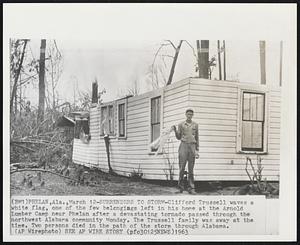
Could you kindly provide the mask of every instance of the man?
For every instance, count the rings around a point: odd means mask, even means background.
[[[192,119],[194,112],[192,109],[186,109],[186,120],[178,125],[178,129],[177,131],[176,126],[172,126],[173,131],[174,130],[176,138],[181,141],[178,152],[179,152],[179,175],[178,186],[181,193],[184,189],[183,179],[185,170],[186,162],[188,162],[188,192],[191,194],[195,194],[194,177],[193,169],[194,169],[195,158],[199,158],[199,143],[198,128],[198,124],[191,120]]]

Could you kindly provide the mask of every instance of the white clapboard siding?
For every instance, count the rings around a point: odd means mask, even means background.
[[[249,180],[245,170],[246,157],[250,157],[256,167],[257,158],[256,154],[237,153],[236,147],[237,141],[238,112],[239,104],[239,87],[243,85],[242,83],[191,78],[174,83],[165,88],[159,93],[151,92],[138,96],[127,98],[126,127],[126,139],[120,139],[116,137],[110,137],[110,160],[113,171],[120,175],[129,176],[134,172],[141,171],[145,179],[160,179],[165,180],[169,179],[178,180],[178,148],[180,143],[175,137],[173,131],[163,150],[164,154],[154,154],[149,152],[150,118],[150,99],[162,94],[162,109],[161,128],[169,129],[172,125],[176,125],[185,120],[185,110],[191,106],[195,111],[193,120],[199,124],[199,150],[200,158],[196,159],[194,171],[196,181],[215,180]],[[269,100],[268,115],[268,153],[261,155],[263,167],[263,177],[269,180],[278,180],[279,176],[280,142],[281,89],[268,89]],[[92,108],[90,116],[91,140],[89,144],[84,144],[75,138],[73,156],[74,162],[88,166],[97,166],[100,170],[108,172],[107,156],[103,137],[100,137],[100,108]],[[261,90],[261,85],[250,84],[250,88]],[[117,113],[115,109],[115,129],[117,133]],[[262,91],[267,90],[264,86]]]
[[[79,139],[74,139],[73,146],[73,160],[75,163],[79,163],[79,164],[83,162],[91,165],[96,166],[98,165],[99,157],[98,150],[100,145],[98,135],[100,134],[99,123],[99,112],[97,107],[94,107],[90,109],[90,129],[91,139],[88,143],[84,143]]]

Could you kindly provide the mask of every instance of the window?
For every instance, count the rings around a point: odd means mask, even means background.
[[[106,134],[110,135],[114,135],[114,109],[113,105],[111,105],[107,106],[101,107],[101,126],[100,135],[102,135],[102,136]]]
[[[107,107],[101,107],[101,130],[100,135],[103,135],[107,133],[106,125],[107,115]]]
[[[114,133],[114,110],[113,106],[108,106],[108,125],[109,135],[113,135]]]
[[[151,99],[151,142],[152,142],[157,139],[160,135],[160,125],[161,117],[160,119],[161,109],[161,98],[160,96]]]
[[[75,131],[74,134],[74,138],[75,138],[79,139],[80,137],[80,133],[82,129],[83,131],[87,136],[89,133],[89,123],[88,119],[77,119],[76,122],[74,130]]]
[[[265,116],[265,93],[243,92],[242,95],[242,113],[241,136],[241,151],[256,151],[260,152],[264,151],[264,144],[265,144],[264,140]]]
[[[125,137],[125,104],[123,103],[124,104],[119,104],[118,107],[118,136],[121,137]]]

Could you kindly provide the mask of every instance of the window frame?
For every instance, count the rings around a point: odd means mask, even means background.
[[[106,103],[101,105],[100,108],[100,112],[99,110],[100,116],[100,120],[99,124],[100,128],[100,138],[102,138],[106,135],[103,133],[102,135],[102,109],[105,108],[106,108],[107,113],[109,113],[109,107],[112,107],[113,109],[112,123],[113,125],[113,134],[108,134],[110,138],[115,138],[116,136],[116,122],[115,124],[116,118],[115,120],[116,114],[116,103],[112,102],[108,103]],[[109,130],[109,125],[108,128]]]
[[[149,95],[148,100],[148,116],[149,114],[148,125],[149,129],[148,134],[148,154],[151,155],[161,154],[164,152],[160,151],[159,152],[155,151],[152,151],[150,144],[152,143],[151,138],[152,140],[152,120],[151,115],[152,117],[151,107],[151,103],[152,99],[159,97],[160,97],[160,135],[163,129],[163,116],[164,100],[164,96],[163,89],[161,89],[157,91],[154,91]]]
[[[268,154],[268,140],[269,114],[268,110],[269,106],[269,91],[266,89],[261,89],[261,90],[248,87],[244,88],[242,88],[238,89],[238,110],[237,131],[237,140],[236,149],[237,153],[258,154]],[[260,94],[264,95],[264,99],[263,116],[264,118],[262,128],[263,133],[262,134],[262,149],[254,148],[253,149],[249,148],[242,148],[242,135],[243,115],[243,104],[244,93],[256,94]]]
[[[123,100],[119,100],[116,105],[117,121],[117,130],[116,134],[118,139],[127,139],[127,99],[121,99]],[[120,122],[119,115],[119,106],[124,104],[124,136],[120,136],[119,131],[120,133],[119,122]]]
[[[88,118],[75,118],[74,134],[74,139],[80,139],[80,131],[82,127],[82,123],[83,121],[87,121],[88,131],[87,135],[90,135],[90,119]],[[76,132],[76,131],[78,127],[77,124],[80,120],[80,128],[78,134],[78,138]]]

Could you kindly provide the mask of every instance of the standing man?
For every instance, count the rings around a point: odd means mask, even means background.
[[[179,152],[179,175],[178,186],[181,192],[183,191],[184,187],[183,180],[186,163],[188,161],[188,192],[191,194],[195,194],[194,177],[193,169],[194,169],[195,158],[199,158],[199,141],[198,128],[198,124],[191,120],[192,119],[194,112],[192,109],[187,109],[185,114],[186,116],[186,120],[178,125],[178,129],[177,131],[176,126],[172,126],[175,133],[176,138],[181,141],[178,152]]]

